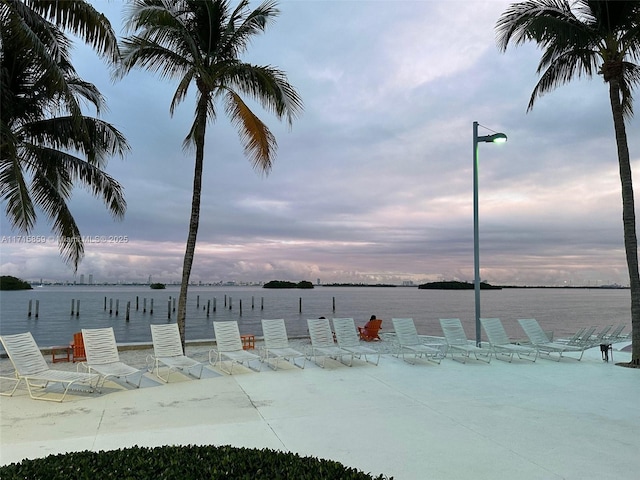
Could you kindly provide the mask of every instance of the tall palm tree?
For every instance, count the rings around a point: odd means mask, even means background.
[[[60,252],[75,271],[84,254],[84,246],[79,229],[67,204],[75,183],[82,183],[97,197],[101,197],[114,217],[122,217],[126,208],[121,186],[103,170],[108,155],[124,155],[129,146],[119,131],[104,121],[82,114],[81,101],[95,106],[98,115],[105,102],[95,86],[80,79],[71,64],[69,52],[70,42],[62,29],[67,29],[80,36],[111,61],[118,59],[117,41],[108,20],[85,1],[58,2],[50,0],[0,0],[0,92],[2,104],[0,115],[0,196],[6,203],[6,215],[16,230],[29,234],[36,224],[36,207],[40,208],[52,223],[53,231],[58,234]]]
[[[640,279],[638,265],[637,240],[631,167],[625,123],[633,114],[632,90],[640,81],[640,67],[637,63],[640,58],[640,1],[566,0],[530,0],[510,5],[500,17],[496,26],[499,48],[505,52],[510,43],[521,44],[527,41],[533,41],[544,50],[537,70],[540,78],[531,95],[528,110],[532,108],[536,99],[545,93],[582,75],[591,77],[595,74],[601,75],[609,87],[609,94],[615,132],[622,192],[624,239],[630,282],[632,330],[632,365],[640,366]]]
[[[163,78],[175,78],[179,81],[170,106],[170,114],[185,99],[192,82],[196,87],[196,102],[194,120],[184,142],[184,147],[195,147],[195,162],[190,222],[184,258],[177,320],[183,344],[185,336],[186,301],[199,223],[206,128],[208,122],[216,119],[218,113],[217,102],[221,102],[226,113],[237,128],[246,154],[251,160],[255,169],[266,174],[270,171],[277,147],[276,139],[268,128],[251,110],[241,95],[256,100],[279,119],[286,118],[290,126],[302,108],[302,102],[294,88],[288,83],[285,73],[271,66],[259,66],[244,62],[239,58],[256,35],[262,33],[279,12],[275,1],[266,1],[253,11],[248,8],[249,0],[242,0],[233,10],[227,0],[133,0],[128,13],[127,28],[134,34],[124,39],[121,46],[123,61],[115,76],[122,76],[136,66],[159,74]]]

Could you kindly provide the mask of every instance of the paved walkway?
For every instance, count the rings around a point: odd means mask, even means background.
[[[640,468],[639,442],[640,434],[640,370],[623,368],[602,361],[599,349],[591,349],[580,362],[565,358],[560,363],[542,358],[535,363],[517,360],[510,364],[493,359],[490,365],[472,360],[464,365],[447,358],[440,366],[422,360],[412,366],[386,353],[377,367],[358,360],[351,368],[329,359],[324,370],[309,362],[304,370],[287,365],[277,371],[265,367],[258,373],[240,368],[232,377],[209,368],[201,381],[175,375],[170,384],[160,384],[146,373],[142,389],[129,389],[113,382],[100,394],[73,394],[61,404],[31,400],[23,389],[11,397],[0,397],[0,464],[4,464],[66,451],[115,449],[134,445],[155,446],[169,444],[226,444],[293,451],[303,455],[333,459],[370,473],[391,475],[398,480],[447,479],[545,479],[637,479]],[[121,352],[121,360],[142,367],[148,350]],[[187,354],[206,361],[206,347],[188,347]],[[629,361],[629,352],[614,351],[615,361]],[[54,368],[73,368],[73,364],[55,364]],[[7,368],[7,359],[0,360],[0,371]]]

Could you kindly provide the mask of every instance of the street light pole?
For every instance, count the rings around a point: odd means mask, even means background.
[[[474,282],[475,304],[475,319],[476,341],[477,346],[481,346],[481,330],[480,321],[481,315],[480,292],[480,273],[479,250],[479,212],[478,189],[478,142],[495,143],[502,143],[507,140],[507,136],[502,133],[496,133],[486,136],[478,136],[478,122],[474,121],[473,124],[473,208],[474,230]]]

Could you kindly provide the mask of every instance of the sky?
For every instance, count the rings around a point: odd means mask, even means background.
[[[503,132],[509,137],[506,144],[479,144],[479,232],[481,280],[504,285],[629,285],[623,243],[621,188],[608,89],[601,77],[577,79],[537,99],[532,111],[526,109],[536,81],[540,52],[533,43],[510,48],[503,54],[496,45],[495,23],[511,2],[494,0],[413,1],[397,0],[282,1],[278,20],[251,44],[243,59],[254,64],[275,66],[284,71],[304,102],[304,112],[290,127],[256,105],[254,111],[270,128],[278,140],[278,155],[268,177],[255,171],[223,109],[207,132],[200,222],[192,282],[264,282],[274,280],[368,283],[393,283],[450,280],[473,281],[473,121],[480,122],[479,135]],[[69,205],[83,235],[94,239],[85,244],[85,256],[76,273],[61,259],[51,227],[42,213],[32,235],[45,237],[42,243],[27,242],[1,217],[0,265],[2,274],[30,280],[71,281],[92,275],[94,282],[179,282],[187,236],[195,156],[181,147],[193,119],[194,97],[190,95],[170,117],[169,108],[177,83],[138,69],[114,83],[107,67],[88,47],[76,41],[73,62],[80,76],[98,86],[110,109],[100,117],[118,127],[132,147],[125,159],[112,158],[105,170],[123,185],[128,208],[123,222],[113,220],[100,200],[78,187]],[[636,117],[626,125],[635,183],[639,184],[640,159],[639,122]],[[122,35],[123,1],[93,0],[94,6],[109,17],[117,34]]]

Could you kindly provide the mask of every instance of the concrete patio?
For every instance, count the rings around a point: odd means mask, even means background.
[[[132,389],[110,382],[102,393],[69,395],[63,404],[32,400],[22,388],[12,397],[0,397],[0,463],[5,464],[67,451],[116,449],[132,445],[198,444],[231,445],[292,451],[303,455],[332,459],[374,474],[384,473],[398,480],[444,479],[636,479],[640,470],[640,408],[640,371],[603,362],[598,348],[587,351],[582,361],[567,359],[557,362],[542,358],[534,363],[519,359],[510,364],[493,359],[490,365],[472,360],[463,365],[448,358],[438,365],[423,360],[412,366],[386,353],[377,367],[357,360],[351,368],[329,359],[325,370],[308,361],[304,371],[286,364],[275,372],[264,365],[260,373],[240,368],[231,377],[208,368],[204,379],[193,380],[176,373],[168,385],[157,382],[147,373],[141,389]],[[122,360],[140,367],[144,351],[120,352]],[[204,360],[204,350],[189,347],[186,353]],[[615,361],[629,361],[630,353],[615,350]],[[55,364],[53,368],[73,368],[73,364]],[[5,373],[8,360],[1,360]]]

